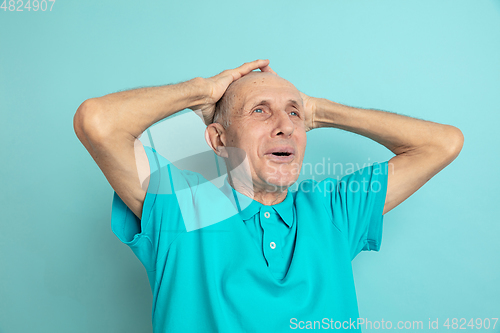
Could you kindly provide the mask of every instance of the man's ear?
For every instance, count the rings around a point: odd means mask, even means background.
[[[210,148],[219,156],[224,158],[228,158],[227,150],[225,148],[225,143],[224,145],[225,137],[225,130],[221,124],[217,123],[211,123],[206,127],[205,134],[205,139]]]

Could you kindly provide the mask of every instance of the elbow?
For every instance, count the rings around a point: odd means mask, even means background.
[[[446,138],[444,143],[443,141],[443,148],[446,156],[447,156],[450,163],[459,155],[463,147],[464,141],[464,136],[462,132],[459,128],[449,125],[447,125],[447,133]]]
[[[80,141],[87,140],[99,140],[104,137],[105,130],[104,123],[100,120],[102,113],[102,107],[97,99],[92,98],[84,101],[78,108],[74,116],[73,121],[73,126],[75,133],[80,140]]]

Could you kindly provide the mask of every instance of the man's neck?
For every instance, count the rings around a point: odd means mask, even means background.
[[[289,189],[285,188],[281,191],[270,191],[265,189],[261,189],[256,186],[250,187],[249,185],[232,178],[233,177],[228,176],[228,182],[233,189],[242,194],[258,202],[268,206],[273,205],[280,203],[285,200],[288,190]]]
[[[260,192],[256,193],[253,199],[263,204],[268,206],[273,205],[280,203],[284,201],[287,195],[287,190],[282,191],[284,192]]]

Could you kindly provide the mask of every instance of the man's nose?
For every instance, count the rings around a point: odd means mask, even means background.
[[[276,113],[275,114],[275,127],[273,131],[274,136],[281,135],[285,135],[283,136],[288,137],[293,134],[294,130],[294,124],[289,115],[286,111],[280,111]]]

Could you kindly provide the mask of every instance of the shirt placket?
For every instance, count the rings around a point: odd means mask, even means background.
[[[282,259],[282,246],[278,231],[278,215],[272,209],[263,208],[260,212],[260,222],[263,232],[263,244],[262,242],[263,251],[268,267],[272,268],[278,266]]]

